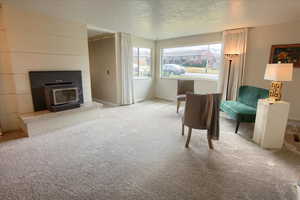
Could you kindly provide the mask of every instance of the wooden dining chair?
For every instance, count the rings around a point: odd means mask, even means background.
[[[178,114],[181,102],[187,101],[186,100],[186,93],[194,93],[194,80],[178,80],[177,89],[177,112]]]
[[[184,114],[182,118],[182,135],[184,135],[184,130],[186,125],[188,128],[188,135],[187,140],[185,146],[187,148],[189,147],[189,143],[191,138],[192,130],[193,129],[207,130],[207,135],[208,145],[210,149],[213,149],[213,145],[212,141],[213,139],[217,140],[219,137],[219,110],[221,98],[221,94],[210,94],[204,95],[188,93],[186,96],[186,102]]]

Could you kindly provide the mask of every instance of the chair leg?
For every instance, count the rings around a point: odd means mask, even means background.
[[[181,103],[178,99],[177,104],[177,114],[179,112],[180,104]]]
[[[237,135],[238,131],[240,125],[240,121],[238,120],[237,119],[235,132]]]
[[[209,134],[207,134],[207,138],[209,147],[210,149],[214,149],[211,137],[210,138]]]
[[[184,136],[184,130],[185,128],[183,122],[182,124],[182,136]]]
[[[187,140],[185,146],[187,149],[189,147],[189,143],[191,138],[192,130],[193,129],[189,127]]]

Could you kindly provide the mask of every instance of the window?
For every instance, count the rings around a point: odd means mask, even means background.
[[[133,69],[134,77],[137,78],[150,78],[151,76],[151,60],[152,62],[151,49],[149,48],[133,48]]]
[[[219,44],[214,44],[195,46],[186,47],[170,48],[166,48],[161,50],[161,78],[199,78],[218,79],[219,70],[221,61],[221,51],[222,45],[218,43]]]

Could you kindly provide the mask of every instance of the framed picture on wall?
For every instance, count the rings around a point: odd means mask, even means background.
[[[294,67],[296,67],[300,68],[300,44],[287,44],[283,45],[272,45],[271,50],[270,58],[269,62],[272,63],[293,63],[294,65]]]

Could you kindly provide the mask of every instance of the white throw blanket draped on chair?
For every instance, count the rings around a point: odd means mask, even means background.
[[[120,50],[121,54],[120,58],[121,74],[121,103],[122,105],[126,105],[133,104],[134,102],[134,98],[133,77],[133,50],[131,38],[131,35],[126,33],[121,33],[120,36]]]
[[[242,85],[245,67],[247,42],[248,32],[248,28],[240,28],[242,29],[227,30],[223,32],[223,48],[224,54],[236,53],[240,54],[234,58],[233,58],[230,75],[229,81],[228,100],[236,100],[238,93],[238,88]],[[229,65],[228,61],[224,61],[221,70],[218,89],[220,93],[223,93],[223,99],[226,95],[227,90],[228,72],[228,65]]]

